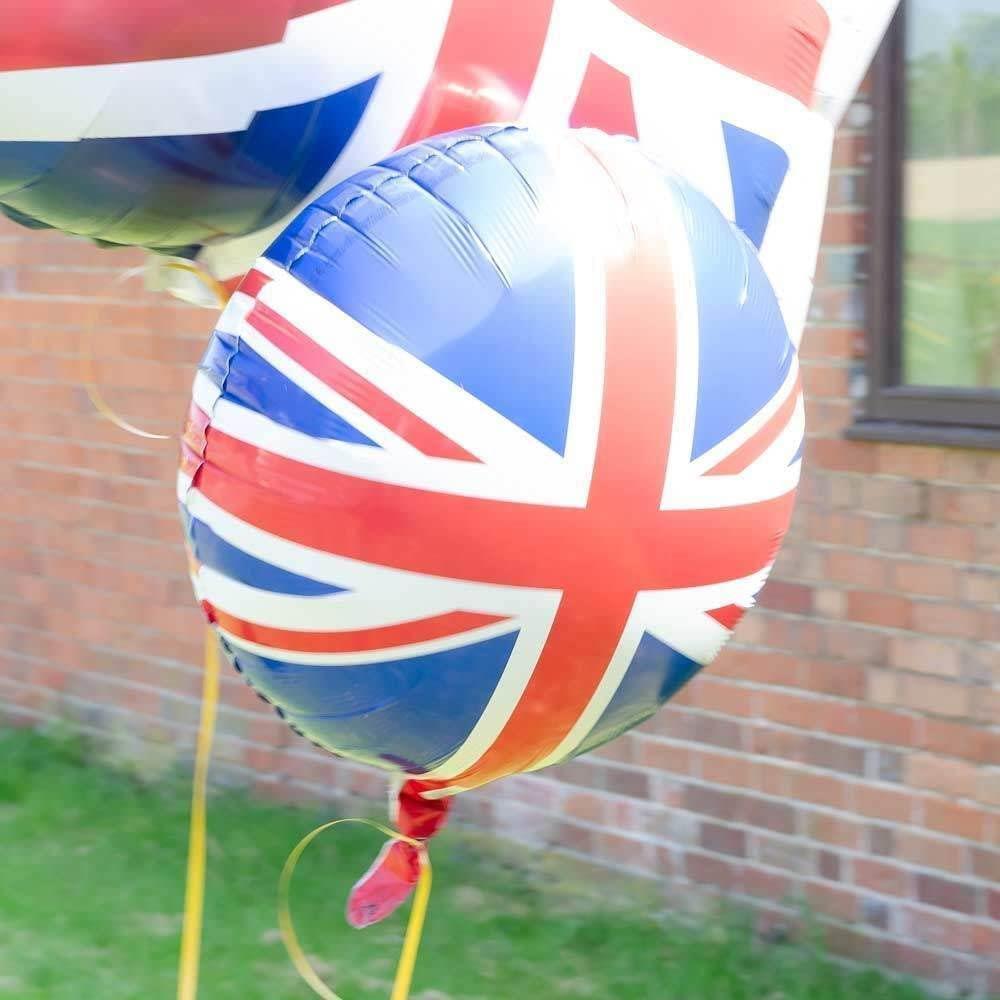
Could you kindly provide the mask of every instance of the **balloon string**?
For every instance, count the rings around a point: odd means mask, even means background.
[[[103,416],[120,429],[135,436],[152,440],[169,440],[173,435],[159,434],[143,430],[125,419],[107,402],[98,384],[90,344],[94,324],[90,324],[84,336],[82,364],[84,372],[84,388],[94,408]],[[222,284],[196,266],[182,261],[170,261],[163,265],[165,269],[187,272],[195,276],[215,297],[219,308],[224,308],[230,295]],[[136,272],[126,272],[125,277],[133,276]]]
[[[292,919],[289,899],[292,876],[305,849],[323,832],[343,824],[355,824],[367,826],[390,838],[414,846],[418,851],[420,862],[420,873],[398,964],[390,1000],[408,1000],[428,906],[432,882],[432,870],[429,858],[424,844],[380,824],[365,819],[349,818],[325,823],[306,835],[291,852],[283,868],[279,882],[279,925],[283,941],[293,964],[305,982],[324,1000],[342,1000],[319,977],[299,943]]]
[[[178,1000],[195,1000],[197,993],[205,887],[206,863],[206,821],[207,781],[218,703],[220,665],[217,639],[212,628],[206,627],[205,635],[202,704],[198,735],[192,794],[186,886],[177,993]]]

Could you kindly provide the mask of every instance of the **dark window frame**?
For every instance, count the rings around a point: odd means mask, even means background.
[[[871,245],[868,281],[868,386],[862,414],[846,433],[851,438],[992,448],[1000,448],[1000,391],[908,385],[901,383],[903,242],[902,237],[902,206],[906,116],[905,95],[905,34],[906,0],[903,1],[873,66],[873,155],[871,167]]]

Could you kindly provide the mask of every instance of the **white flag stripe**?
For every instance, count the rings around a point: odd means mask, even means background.
[[[759,470],[756,463],[751,469],[737,476],[714,476],[690,479],[665,499],[664,508],[669,510],[734,508],[771,501],[792,493],[797,487],[800,476],[800,462],[779,469],[761,462]]]
[[[592,52],[592,33],[590,27],[594,19],[594,7],[608,0],[554,0],[549,29],[532,85],[521,112],[520,121],[529,126],[568,125],[570,112],[576,102]]]
[[[394,626],[463,609],[450,602],[442,602],[439,595],[424,588],[401,587],[394,591],[390,585],[371,592],[348,591],[330,595],[304,596],[267,591],[244,584],[203,564],[199,571],[199,593],[220,610],[256,625],[294,631],[317,632],[352,631]]]
[[[483,641],[509,634],[519,628],[516,623],[505,621],[438,639],[388,648],[349,653],[311,653],[265,645],[239,637],[217,625],[218,630],[237,651],[241,648],[264,658],[303,666],[326,667],[378,666],[388,661],[405,660],[461,648],[471,643]]]

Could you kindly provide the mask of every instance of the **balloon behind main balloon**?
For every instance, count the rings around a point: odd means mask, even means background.
[[[604,743],[649,716],[715,655],[763,584],[789,520],[801,459],[803,414],[796,353],[755,248],[701,193],[650,161],[638,143],[602,135],[491,127],[446,135],[414,146],[340,184],[302,213],[250,272],[223,315],[196,380],[180,489],[199,598],[234,664],[298,731],[328,749],[453,791],[556,762]]]
[[[758,243],[794,339],[804,317],[819,238],[833,124],[847,102],[898,0],[602,0],[556,3],[552,0],[321,0],[197,5],[191,0],[147,4],[116,0],[37,0],[7,10],[0,48],[0,208],[22,223],[54,227],[100,240],[201,257],[217,278],[240,276],[302,203],[399,146],[443,131],[499,120],[598,127],[606,131],[638,134],[651,153],[698,185]]]

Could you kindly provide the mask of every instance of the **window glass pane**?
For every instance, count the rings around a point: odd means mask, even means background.
[[[1000,388],[1000,0],[907,0],[906,77],[907,122],[904,167],[904,225],[902,381],[909,384],[969,388]]]

